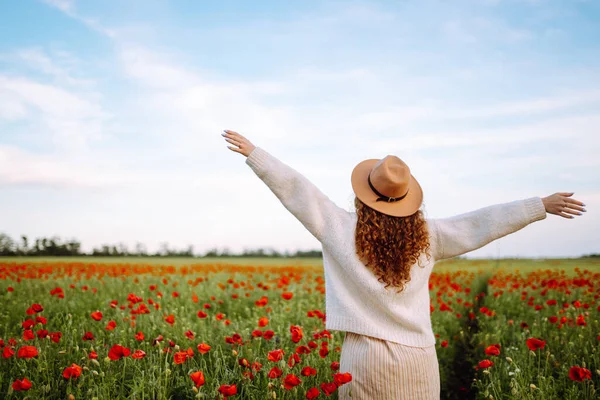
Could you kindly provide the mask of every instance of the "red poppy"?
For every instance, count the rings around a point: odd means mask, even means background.
[[[591,371],[587,369],[579,367],[580,366],[572,366],[569,371],[569,377],[571,380],[581,382],[587,379],[592,379]]]
[[[108,355],[109,359],[114,360],[118,360],[124,357],[128,357],[130,354],[130,349],[122,346],[118,344],[114,344],[109,351]]]
[[[27,359],[32,358],[38,355],[38,351],[36,347],[34,346],[23,346],[18,350],[17,354],[17,358],[25,358]]]
[[[261,317],[258,321],[258,326],[260,327],[264,327],[269,324],[269,319],[266,317]]]
[[[59,343],[60,340],[62,336],[62,333],[60,332],[53,332],[49,334],[51,338],[51,340],[55,343]]]
[[[174,354],[174,363],[177,364],[181,364],[185,362],[188,357],[188,353],[184,351],[179,351]]]
[[[107,330],[113,330],[115,329],[117,325],[116,326],[116,322],[111,320],[111,322],[110,320],[105,328]]]
[[[24,321],[23,320],[22,325],[23,329],[30,329],[35,325],[35,321],[32,319],[28,319]]]
[[[306,394],[306,399],[310,400],[315,399],[320,395],[320,392],[318,388],[314,387],[308,390]]]
[[[546,342],[536,338],[528,338],[526,342],[527,346],[530,350],[534,351],[538,349],[543,349],[545,345]]]
[[[2,353],[3,358],[8,358],[12,357],[15,353],[15,352],[12,348],[8,347],[4,347],[3,350],[3,355]]]
[[[91,313],[91,316],[94,320],[98,321],[102,320],[103,316],[103,315],[100,311],[96,311]]]
[[[42,305],[35,303],[37,304],[33,304],[31,307],[35,313],[38,313],[43,311],[44,310]]]
[[[319,349],[319,354],[321,358],[325,358],[329,353],[329,350],[327,346],[321,346],[320,351]]]
[[[89,359],[96,359],[98,358],[98,354],[94,351],[90,351],[90,352],[88,356]]]
[[[254,362],[251,367],[253,371],[259,372],[261,370],[262,366],[262,364],[258,362]]]
[[[296,353],[292,353],[294,354],[291,354],[288,360],[288,366],[291,368],[297,364],[301,363],[301,360],[298,354]]]
[[[283,292],[285,293],[281,293],[283,294],[281,295],[283,299],[288,300],[289,300],[293,297],[293,293],[291,292]]]
[[[276,350],[270,351],[268,354],[268,360],[274,362],[280,361],[283,358],[284,352],[282,349],[278,349]]]
[[[298,385],[301,384],[301,380],[296,376],[293,374],[287,374],[283,382],[285,389],[289,390]]]
[[[268,298],[266,296],[262,296],[261,299],[257,300],[255,303],[255,305],[259,307],[263,307],[268,304]]]
[[[23,332],[23,339],[26,341],[35,339],[35,335],[33,331],[30,329],[28,329]]]
[[[443,340],[445,341],[442,341],[440,345],[445,348],[448,346],[448,340]]]
[[[37,323],[41,323],[39,324],[45,325],[47,323],[47,319],[44,317],[40,316],[36,316],[35,321]]]
[[[206,354],[209,350],[210,352],[211,347],[210,345],[203,343],[202,343],[198,345],[197,348],[200,354]]]
[[[263,332],[259,330],[256,329],[252,331],[251,335],[254,337],[261,337],[263,336]]]
[[[197,316],[200,318],[205,318],[209,315],[208,314],[201,310],[199,312],[198,310]]]
[[[274,331],[270,330],[266,330],[268,331],[264,331],[263,336],[264,339],[268,340],[272,339],[274,335]]]
[[[478,367],[484,369],[488,368],[494,365],[494,363],[490,360],[486,359],[482,361],[481,360],[478,364]]]
[[[48,330],[42,329],[41,329],[36,332],[38,338],[43,339],[48,336]]]
[[[233,385],[221,385],[218,390],[224,397],[228,397],[237,394],[237,388],[235,384]]]
[[[191,330],[189,330],[185,332],[186,337],[191,340],[193,340],[195,335],[194,334]]]
[[[135,350],[131,356],[134,359],[141,359],[145,357],[146,355],[146,353],[142,350],[138,350],[140,349],[136,350]]]
[[[326,396],[329,396],[334,393],[337,388],[337,386],[334,382],[326,383],[325,382],[320,384],[321,389]]]
[[[241,358],[238,360],[238,364],[241,366],[248,368],[250,367],[250,365],[249,361],[245,358]]]
[[[277,367],[275,366],[267,374],[270,379],[275,379],[280,377],[283,373],[283,371]]]
[[[485,350],[486,355],[491,356],[498,356],[500,353],[500,349],[495,345],[490,345],[492,346],[488,346]]]
[[[90,341],[95,339],[92,333],[92,332],[87,331],[89,332],[85,332],[84,336],[82,338],[83,341]]]
[[[340,363],[336,361],[335,361],[331,363],[330,368],[334,371],[338,371],[340,367]]]
[[[350,382],[352,380],[352,376],[350,373],[346,372],[347,373],[337,373],[333,375],[334,381],[334,382],[338,387]]]
[[[75,379],[79,377],[81,375],[82,371],[82,367],[74,363],[70,366],[65,368],[62,375],[66,379]]]
[[[552,316],[549,318],[549,322],[553,324],[557,322],[558,321],[558,317],[556,316]]]
[[[165,321],[172,326],[175,322],[175,318],[173,314],[171,314],[166,317],[165,316]]]
[[[202,371],[197,371],[190,374],[190,377],[194,383],[196,387],[199,387],[205,384],[205,379],[204,375]]]
[[[12,387],[14,391],[25,391],[29,390],[32,386],[32,384],[28,379],[24,377],[22,380],[18,380],[18,379],[13,382]]]
[[[317,370],[309,366],[305,366],[301,371],[301,375],[306,376],[316,375],[317,374]]]
[[[577,325],[582,326],[586,326],[587,324],[585,320],[583,315],[581,314],[579,315],[578,316],[576,322]]]
[[[303,337],[303,333],[302,329],[298,326],[293,325],[291,326],[290,327],[290,331],[292,335],[292,339],[291,339],[294,343],[298,343],[302,338]]]

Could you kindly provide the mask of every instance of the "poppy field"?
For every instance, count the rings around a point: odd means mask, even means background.
[[[337,398],[338,387],[352,384],[352,376],[339,365],[343,332],[326,331],[325,288],[322,266],[317,262],[303,265],[282,259],[274,263],[214,260],[181,262],[115,260],[90,258],[73,260],[2,259],[0,265],[0,397],[11,399],[314,399]],[[595,259],[497,262],[455,259],[436,264],[429,283],[433,329],[436,337],[443,399],[595,399],[600,397],[600,262]]]

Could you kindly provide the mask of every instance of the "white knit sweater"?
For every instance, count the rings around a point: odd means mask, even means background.
[[[357,258],[354,238],[357,216],[355,212],[349,212],[336,205],[305,177],[261,148],[256,147],[246,159],[246,163],[257,174],[284,205],[322,245],[324,270],[326,285],[326,328],[332,330],[349,331],[411,346],[422,347],[435,345],[435,338],[431,324],[429,287],[428,283],[435,261],[457,256],[479,248],[494,240],[521,229],[532,222],[546,218],[546,210],[539,196],[490,206],[449,218],[439,219],[427,219],[430,236],[431,257],[429,262],[424,254],[420,255],[422,268],[415,264],[411,271],[411,280],[398,295],[393,288],[385,289],[372,272]]]

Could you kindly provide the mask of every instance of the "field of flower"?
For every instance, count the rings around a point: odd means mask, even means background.
[[[325,330],[325,287],[320,260],[291,264],[290,260],[206,260],[199,264],[197,260],[86,260],[2,259],[0,267],[0,397],[11,399],[223,399],[336,399],[338,386],[352,384],[351,376],[338,366],[344,333]],[[437,264],[430,279],[431,312],[440,367],[443,399],[597,399],[600,392],[600,261],[586,260],[509,261],[452,260]]]

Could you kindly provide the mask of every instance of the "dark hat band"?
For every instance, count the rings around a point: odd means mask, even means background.
[[[370,176],[371,175],[369,172],[368,178],[368,182],[370,187],[373,192],[379,196],[376,201],[376,202],[381,201],[392,202],[396,202],[401,200],[405,198],[408,194],[409,190],[402,196],[398,197],[395,198],[386,196],[377,191],[374,187],[371,181]]]

